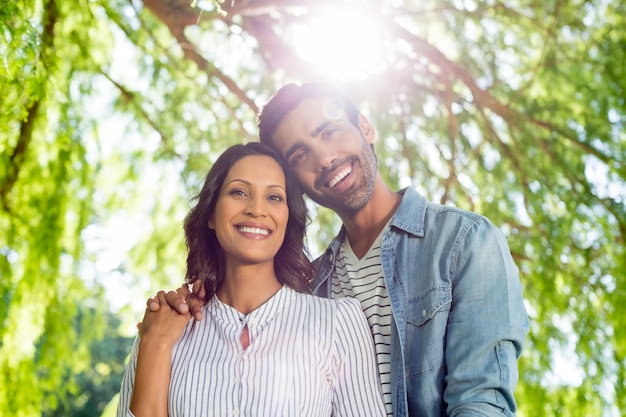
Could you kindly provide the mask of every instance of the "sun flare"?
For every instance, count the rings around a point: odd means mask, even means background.
[[[357,14],[352,11],[343,11],[339,9],[329,9],[314,15],[307,23],[294,29],[291,39],[295,49],[301,58],[309,62],[318,71],[330,78],[345,79],[364,78],[370,75],[383,70],[386,65],[383,54],[382,35],[380,29],[380,24],[375,17],[363,14]]]

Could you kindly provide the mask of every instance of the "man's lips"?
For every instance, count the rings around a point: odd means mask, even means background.
[[[328,187],[332,188],[336,185],[348,175],[352,172],[352,168],[351,165],[349,165],[339,171],[327,184]]]

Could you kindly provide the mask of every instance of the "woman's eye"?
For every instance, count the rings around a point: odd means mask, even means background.
[[[282,202],[284,200],[283,196],[277,194],[273,194],[268,196],[268,199],[273,200],[271,201]]]
[[[230,191],[229,194],[235,196],[246,196],[246,194],[244,190],[238,189],[234,189]]]

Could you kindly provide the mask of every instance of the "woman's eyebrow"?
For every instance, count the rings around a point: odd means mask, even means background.
[[[253,182],[243,179],[237,178],[233,178],[233,179],[227,182],[226,184],[231,184],[236,182],[240,182],[248,186],[254,186]],[[278,188],[283,190],[286,191],[286,187],[284,185],[278,184],[270,184],[265,187],[267,188]]]
[[[250,181],[238,178],[234,178],[232,179],[225,184],[231,184],[235,182],[239,182],[243,183],[247,185],[251,185],[251,183]]]

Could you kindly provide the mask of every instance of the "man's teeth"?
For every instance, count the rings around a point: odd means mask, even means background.
[[[338,173],[329,183],[329,187],[334,187],[335,185],[349,174],[351,173],[351,167],[346,167],[346,168]]]
[[[269,230],[261,228],[255,227],[250,227],[244,226],[242,227],[238,227],[238,228],[241,232],[248,233],[264,235],[269,235]]]

